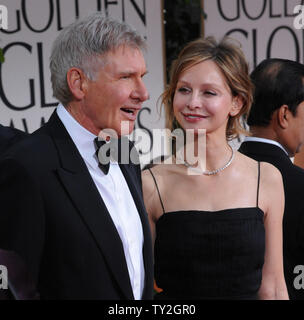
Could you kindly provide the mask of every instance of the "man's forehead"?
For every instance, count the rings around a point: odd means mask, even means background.
[[[102,58],[107,59],[117,56],[125,56],[140,55],[144,56],[143,53],[143,51],[138,47],[125,44],[123,44],[108,51],[102,55],[101,56]]]
[[[138,69],[145,69],[140,71],[143,73],[147,73],[145,59],[141,49],[137,48],[123,46],[116,49],[112,50],[101,56],[102,64],[105,68],[109,67],[118,68],[122,68],[126,71],[133,72]]]

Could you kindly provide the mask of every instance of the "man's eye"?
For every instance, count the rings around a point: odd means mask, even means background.
[[[129,74],[121,74],[120,77],[120,79],[128,79],[132,76]]]

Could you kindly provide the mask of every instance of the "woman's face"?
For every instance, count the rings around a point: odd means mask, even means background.
[[[221,130],[226,134],[226,128],[229,115],[236,115],[240,109],[237,99],[233,99],[230,89],[221,71],[214,62],[210,60],[206,60],[193,66],[181,73],[177,83],[173,101],[173,106],[174,114],[179,124],[185,129],[206,129],[206,133]]]

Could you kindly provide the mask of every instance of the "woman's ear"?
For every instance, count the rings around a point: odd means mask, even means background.
[[[87,79],[85,75],[81,69],[75,67],[68,69],[67,76],[67,82],[70,90],[73,96],[76,100],[81,100],[84,98],[86,90],[85,91],[87,84]]]
[[[231,109],[229,113],[229,115],[233,117],[234,116],[235,116],[239,113],[242,108],[244,103],[242,98],[240,96],[236,96],[234,97],[233,97],[232,101],[232,105]]]

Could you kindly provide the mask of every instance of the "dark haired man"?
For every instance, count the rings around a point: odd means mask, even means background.
[[[246,138],[240,147],[239,151],[259,161],[269,162],[278,168],[282,174],[285,193],[285,207],[283,223],[283,239],[284,273],[290,299],[304,299],[304,290],[301,285],[302,281],[296,267],[304,264],[304,200],[303,196],[304,188],[304,170],[294,165],[290,159],[300,150],[304,142],[304,65],[293,61],[282,59],[266,59],[258,65],[251,75],[252,80],[255,87],[253,103],[247,120],[252,136]]]

